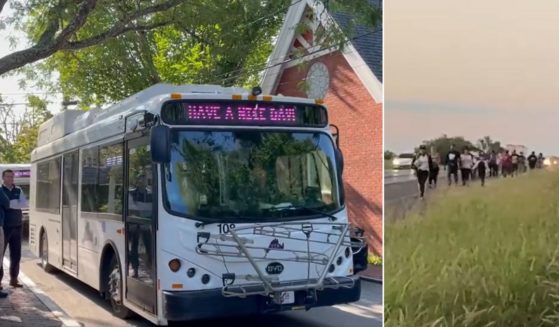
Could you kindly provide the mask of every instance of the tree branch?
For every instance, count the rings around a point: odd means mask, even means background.
[[[60,50],[77,50],[93,46],[102,42],[110,38],[113,38],[128,32],[131,31],[146,31],[150,30],[170,24],[172,22],[166,21],[161,22],[148,25],[124,26],[121,24],[115,25],[110,29],[104,32],[90,38],[84,40],[72,42],[67,42]]]
[[[77,50],[96,45],[112,37],[115,37],[130,31],[137,31],[148,30],[167,25],[171,23],[170,21],[156,23],[149,25],[130,25],[132,21],[141,17],[170,9],[188,1],[189,0],[171,0],[135,11],[113,26],[104,32],[90,38],[83,40],[71,42],[69,40],[86,22],[89,15],[94,9],[98,0],[83,0],[75,16],[69,24],[56,36],[56,32],[60,26],[56,23],[52,22],[43,33],[36,44],[29,48],[15,52],[0,58],[0,76],[7,72],[21,67],[25,65],[48,57],[60,50]],[[0,4],[4,3],[8,0],[0,0]]]
[[[169,0],[169,1],[142,9],[139,10],[130,15],[126,21],[126,23],[129,22],[134,19],[148,15],[154,13],[168,10],[181,4],[187,1],[188,0]]]
[[[96,6],[97,0],[84,0],[81,4],[76,14],[73,19],[60,33],[56,38],[55,44],[60,44],[67,41],[69,37],[82,27],[86,22],[89,15],[93,10]]]

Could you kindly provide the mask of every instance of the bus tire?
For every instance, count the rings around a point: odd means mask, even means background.
[[[41,233],[40,244],[40,252],[41,266],[45,272],[49,273],[53,273],[57,271],[57,269],[53,266],[48,263],[48,239],[46,231],[43,230]]]
[[[123,294],[122,271],[116,255],[113,255],[111,260],[110,267],[108,271],[109,275],[107,279],[108,283],[107,288],[107,293],[112,309],[114,317],[115,316],[122,319],[126,319],[132,316],[132,311],[127,308],[123,303]]]

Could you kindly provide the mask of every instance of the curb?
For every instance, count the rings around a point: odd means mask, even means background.
[[[371,277],[361,276],[361,279],[366,281],[369,282],[380,284],[383,284],[383,280],[381,279],[379,279]]]
[[[75,320],[69,317],[67,313],[52,300],[46,293],[36,286],[36,284],[28,277],[24,273],[20,271],[19,278],[24,285],[52,312],[54,316],[62,322],[62,326],[67,327],[82,327],[82,324]],[[10,262],[8,258],[4,258],[3,264],[9,266]]]

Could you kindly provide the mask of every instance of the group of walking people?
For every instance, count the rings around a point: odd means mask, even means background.
[[[468,186],[470,181],[477,178],[481,181],[481,185],[484,186],[486,177],[512,177],[530,170],[542,168],[544,164],[544,158],[542,153],[536,155],[534,151],[527,157],[521,152],[504,150],[498,153],[495,150],[488,154],[482,153],[474,155],[468,147],[464,147],[462,152],[457,151],[452,143],[448,152],[443,159],[433,146],[428,154],[426,146],[420,146],[419,152],[415,157],[412,163],[412,168],[415,170],[419,186],[420,198],[423,199],[427,182],[430,188],[436,187],[441,166],[446,170],[448,179],[447,181],[449,186],[454,182],[455,186],[459,184],[459,176],[460,174],[462,186]]]

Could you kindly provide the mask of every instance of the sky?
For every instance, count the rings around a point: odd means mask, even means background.
[[[61,105],[61,95],[57,94],[47,93],[43,90],[33,87],[27,83],[29,86],[24,89],[19,88],[19,81],[24,76],[16,74],[9,76],[0,76],[0,93],[5,103],[10,103],[15,104],[12,109],[21,114],[25,107],[19,103],[26,103],[27,94],[33,94],[50,101],[48,108],[51,112],[59,112]],[[6,28],[0,30],[0,58],[15,51],[27,48],[29,43],[25,35],[7,26]],[[5,6],[0,15],[0,21],[13,13],[8,2]],[[15,47],[11,46],[8,37],[13,35],[17,41]]]
[[[522,1],[514,0],[421,0],[391,0],[384,2],[385,119],[385,149],[399,153],[408,152],[423,141],[443,135],[462,136],[472,141],[488,135],[504,144],[522,144],[532,150],[546,154],[559,154],[558,132],[559,128],[559,23],[559,0]]]

